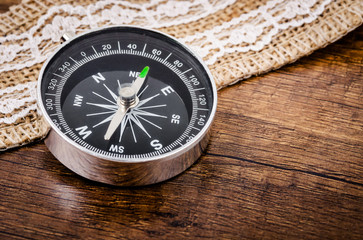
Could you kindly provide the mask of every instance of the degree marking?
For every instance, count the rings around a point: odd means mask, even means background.
[[[164,60],[163,62],[165,63],[168,58],[173,54],[171,52]]]
[[[166,61],[173,53],[169,53],[169,55],[164,59],[160,58],[156,58],[156,60],[166,66],[180,77],[180,78],[186,85],[191,95],[195,97],[195,91],[202,90],[202,88],[198,89],[193,89],[193,87],[190,83],[185,80],[186,79],[184,75],[178,75],[182,72],[171,65],[171,64]],[[87,62],[102,56],[99,52],[91,57],[86,57],[79,61],[78,65],[74,65],[74,67],[67,72],[64,77],[57,75],[64,80],[60,82],[59,86],[62,87],[63,82],[66,77],[71,73]],[[88,103],[88,104],[110,110],[110,114],[116,111],[117,107],[105,104]],[[182,146],[180,139],[184,136],[186,132],[189,132],[192,127],[191,123],[192,124],[195,120],[195,116],[192,116],[192,120],[186,130],[181,136],[178,140],[174,141],[170,146],[175,146],[179,143]],[[201,108],[196,109],[197,103],[194,99],[193,102],[193,107],[194,105],[193,115],[197,113],[198,110],[209,111],[209,109],[205,109]],[[161,152],[165,152],[163,148],[163,151],[158,151],[156,152],[139,155],[141,157],[149,156],[151,157],[161,153]],[[156,127],[161,129],[161,127],[156,125],[139,115],[137,117],[141,120],[143,120]],[[119,50],[122,54],[126,54],[129,52],[132,54],[136,55],[136,52],[131,50],[127,51],[120,48]],[[89,147],[94,149],[98,152],[105,155],[110,155],[110,153],[99,149],[95,149],[94,147],[90,146]],[[65,130],[69,129],[68,125],[63,121],[61,121],[62,116],[60,114],[60,122],[65,129]],[[110,55],[114,52],[110,51],[106,51],[103,55]],[[150,58],[152,58],[150,54],[145,53],[144,56]],[[140,110],[139,112],[144,116],[144,111]],[[59,98],[56,98],[55,102],[59,102]],[[74,133],[70,131],[70,135],[74,135]],[[111,154],[118,157],[118,154]],[[114,54],[118,53],[115,49]],[[126,158],[130,158],[130,156],[125,156]],[[148,87],[146,86],[143,91]],[[149,102],[152,99],[148,99]],[[166,118],[166,116],[160,116]],[[82,139],[79,140],[82,142]],[[131,121],[130,119],[127,121]],[[115,103],[112,104],[115,105]]]
[[[196,89],[193,89],[193,91],[205,90],[204,89],[206,88],[200,88]]]
[[[54,73],[53,72],[54,75],[59,77],[63,79],[64,79],[66,78],[58,74]]]
[[[65,134],[67,134],[73,131],[69,130],[65,132],[63,133]]]
[[[181,75],[182,75],[192,70],[194,68],[191,68],[181,73]]]
[[[78,64],[78,61],[77,61],[71,57],[68,57],[77,64]]]
[[[98,53],[92,44],[92,48],[97,55],[98,55]]]

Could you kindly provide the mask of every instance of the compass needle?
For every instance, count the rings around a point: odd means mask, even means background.
[[[139,75],[131,86],[136,94],[139,92],[144,82],[149,71],[149,67],[147,66],[145,67],[144,67],[142,71],[141,71]]]
[[[130,26],[113,26],[85,32],[66,41],[45,63],[39,74],[38,93],[39,105],[45,119],[51,128],[45,142],[52,153],[66,166],[75,172],[89,179],[110,184],[128,186],[152,184],[166,180],[182,172],[197,160],[207,145],[210,134],[209,130],[216,111],[216,88],[210,72],[202,60],[185,45],[174,38],[154,30]]]
[[[145,66],[139,75],[136,79],[131,85],[127,84],[121,85],[117,79],[119,86],[119,96],[115,95],[105,84],[103,84],[112,96],[117,102],[119,108],[114,115],[110,123],[104,136],[104,140],[109,140],[123,120],[128,110],[134,108],[139,102],[137,95],[141,88],[145,80],[149,70],[149,66]],[[143,129],[143,131],[147,133],[137,122],[131,114],[129,120],[131,129],[132,129],[131,118],[139,127]],[[107,120],[107,119],[100,123],[100,124]],[[134,137],[135,141],[136,143],[136,137]]]
[[[119,108],[113,116],[108,128],[104,137],[105,140],[109,140],[114,132],[120,124],[122,121],[128,109],[123,108]]]

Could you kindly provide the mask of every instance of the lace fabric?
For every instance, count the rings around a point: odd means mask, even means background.
[[[42,121],[36,106],[35,82],[41,65],[60,43],[60,39],[64,32],[69,31],[81,32],[88,29],[109,25],[138,25],[163,31],[176,37],[196,51],[204,60],[211,70],[217,85],[220,88],[255,74],[261,73],[279,67],[337,39],[362,23],[363,1],[345,0],[257,0],[253,1],[241,0],[217,0],[168,1],[162,0],[139,1],[85,0],[80,2],[25,0],[22,4],[15,7],[13,11],[0,15],[0,30],[5,29],[0,39],[0,74],[2,78],[0,88],[0,149],[24,143],[24,136],[19,137],[13,126]],[[29,129],[36,134],[25,139],[34,139],[40,135],[44,136],[47,128],[43,127],[41,132],[32,124]],[[10,31],[19,25],[25,26],[16,31]],[[31,10],[39,15],[33,17]],[[18,25],[13,18],[20,19]],[[26,17],[30,23],[25,24]]]
[[[212,29],[183,38],[182,40],[191,46],[201,56],[202,56],[208,65],[212,65],[221,57],[227,53],[238,52],[258,51],[262,49],[271,42],[274,36],[282,30],[292,27],[298,27],[304,24],[314,21],[324,11],[325,7],[331,0],[320,1],[308,0],[296,0],[292,1],[274,0],[269,2],[255,10],[239,16]],[[269,31],[264,30],[269,29]]]
[[[143,26],[151,28],[159,28],[182,24],[186,24],[200,19],[216,12],[235,2],[235,0],[208,1],[204,0],[182,1],[169,1],[153,0],[148,3],[134,3],[126,1],[120,1],[104,0],[85,6],[73,6],[69,4],[65,4],[51,7],[45,15],[41,16],[33,27],[26,32],[19,34],[14,34],[3,37],[0,37],[0,72],[14,70],[18,70],[44,61],[58,45],[63,34],[68,31],[80,31],[107,25],[114,25],[129,24]],[[67,12],[66,16],[59,15]]]

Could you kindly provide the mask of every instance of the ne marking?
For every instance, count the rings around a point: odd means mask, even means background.
[[[119,54],[121,52],[120,43],[118,40],[118,48]]]
[[[142,54],[144,54],[147,44],[145,44],[143,49]]]
[[[45,95],[52,96],[58,96],[56,94],[46,93],[45,94]]]

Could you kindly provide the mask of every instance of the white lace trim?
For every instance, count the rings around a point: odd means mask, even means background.
[[[63,32],[71,30],[79,30],[85,26],[91,28],[97,27],[102,24],[110,25],[117,24],[135,24],[153,28],[158,28],[192,22],[207,16],[232,4],[236,0],[210,0],[176,1],[152,0],[147,4],[137,4],[126,1],[119,1],[105,0],[86,6],[79,6],[63,5],[51,7],[28,32],[17,35],[10,35],[0,38],[0,72],[22,69],[44,61],[53,50],[50,46],[52,42],[58,42]],[[236,17],[231,20],[206,31],[187,36],[182,39],[204,58],[208,65],[214,64],[217,60],[225,54],[235,52],[259,51],[265,46],[270,44],[276,34],[281,30],[302,25],[313,21],[324,11],[325,7],[332,0],[270,0],[264,5],[255,10]],[[6,114],[13,113],[10,117],[0,118],[0,123],[10,124],[27,115],[32,110],[36,109],[35,83],[25,83],[14,87],[10,87],[0,90],[0,113]],[[59,16],[64,12],[68,13],[68,16]],[[48,24],[44,24],[48,21],[52,21]]]
[[[6,117],[0,118],[0,124],[2,123],[9,124],[13,123],[29,114],[29,112],[37,108],[36,101],[36,82],[27,82],[29,83],[20,84],[0,90],[0,113],[4,114],[8,114],[12,113],[10,117]],[[16,111],[20,109],[20,111]]]
[[[86,6],[73,6],[68,4],[50,7],[45,15],[39,18],[36,25],[28,31],[18,35],[11,35],[4,37],[0,37],[0,72],[14,70],[19,70],[44,61],[49,56],[53,49],[49,47],[50,43],[55,42],[59,42],[64,32],[78,30],[82,26],[86,26],[89,28],[95,28],[104,22],[106,25],[131,24],[146,26],[152,28],[159,28],[188,23],[200,19],[216,12],[235,2],[235,0],[229,0],[209,1],[205,0],[179,1],[151,0],[148,4],[137,4],[126,1],[119,1],[105,0]],[[65,11],[69,16],[59,16]],[[48,20],[52,20],[50,24],[44,24]],[[13,62],[15,58],[18,58],[17,62]],[[46,46],[42,45],[46,42]],[[22,44],[16,43],[18,41]]]
[[[189,45],[206,61],[207,65],[211,65],[215,63],[217,59],[227,53],[239,52],[258,51],[270,44],[274,37],[280,30],[284,30],[291,27],[297,27],[313,21],[324,11],[325,7],[332,0],[317,1],[319,0],[292,0],[288,1],[282,0],[274,0],[268,2],[263,6],[246,14],[241,15],[210,30],[185,37],[186,38],[180,39]],[[305,16],[298,20],[295,18]],[[321,2],[318,6],[316,2]],[[264,30],[270,28],[268,32]],[[215,53],[211,54],[212,49]]]

